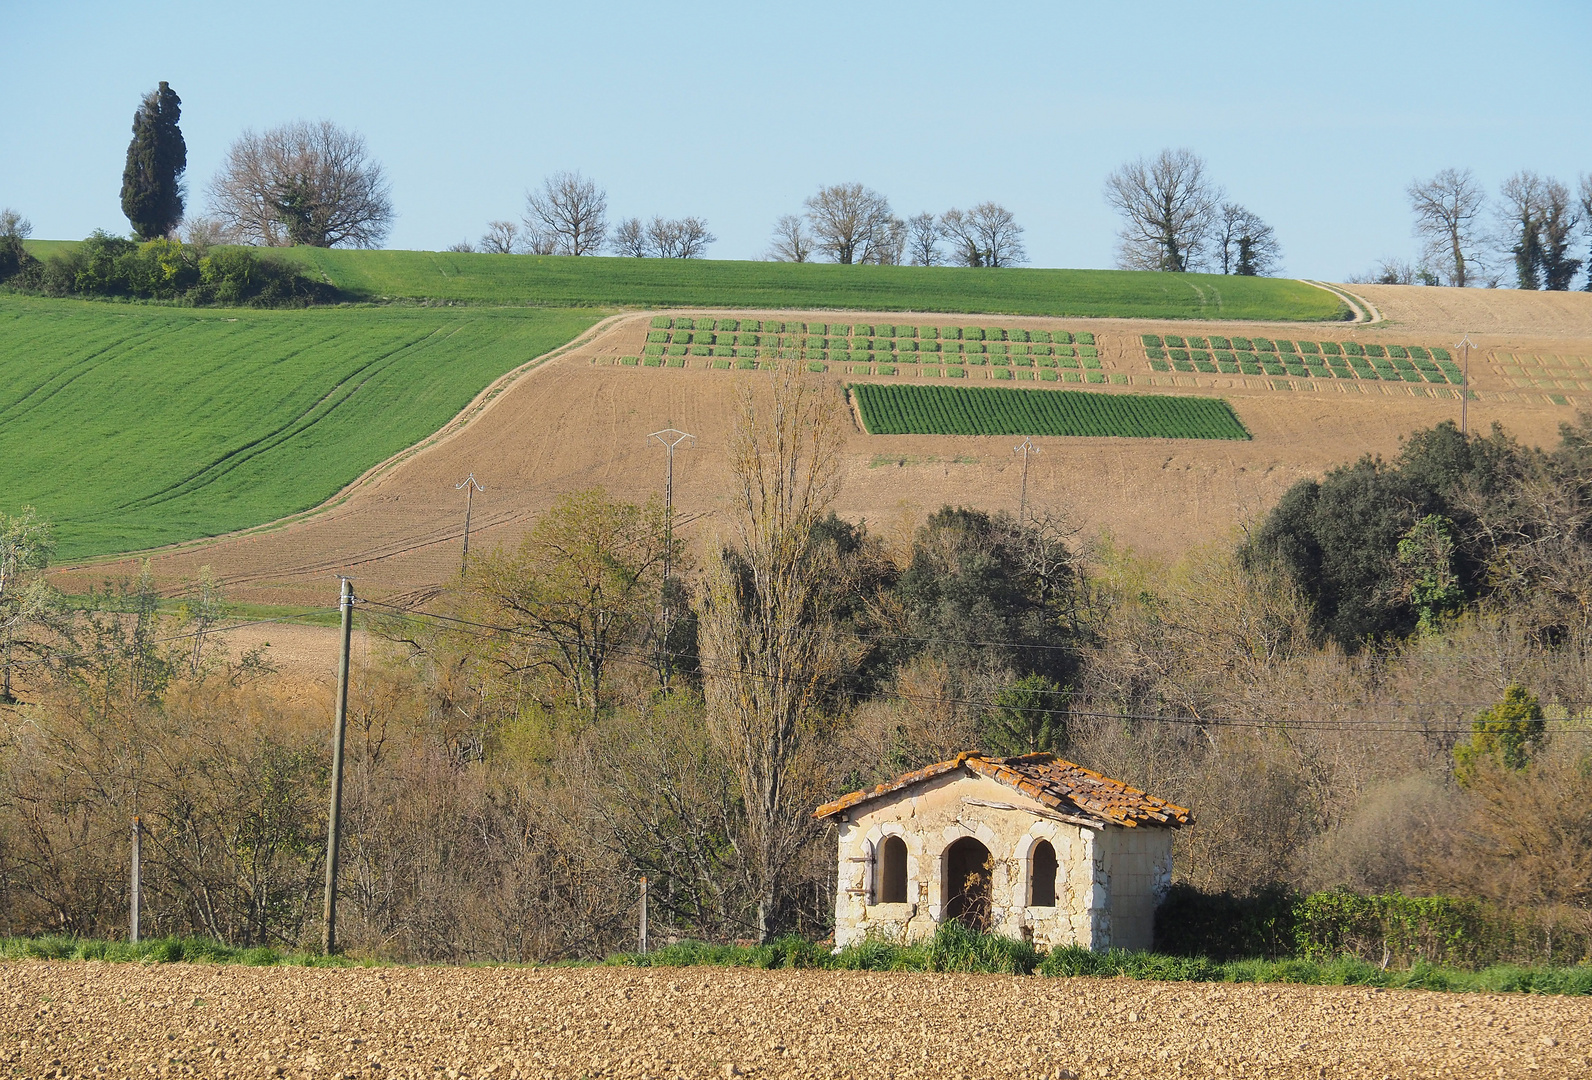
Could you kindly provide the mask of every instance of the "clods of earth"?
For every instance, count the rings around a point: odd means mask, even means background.
[[[1592,1077],[1592,1009],[1584,999],[1272,985],[1168,984],[1096,979],[705,969],[264,968],[23,961],[0,964],[0,1075],[34,1077],[654,1077],[945,1077],[949,1078],[1240,1077],[1291,1078]]]

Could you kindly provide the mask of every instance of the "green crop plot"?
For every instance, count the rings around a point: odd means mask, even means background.
[[[1304,341],[1277,339],[1214,336],[1208,339],[1215,350],[1216,371],[1226,374],[1289,376],[1304,378],[1419,382],[1460,385],[1464,382],[1446,349],[1433,347]],[[1207,364],[1212,358],[1197,343],[1205,343],[1206,338],[1187,338],[1188,349],[1159,347],[1183,344],[1185,339],[1176,335],[1140,335],[1147,364],[1153,372],[1166,372],[1168,359],[1176,371],[1213,373]]]
[[[852,384],[850,390],[857,400],[867,432],[874,434],[1108,436],[1142,438],[1218,439],[1243,440],[1251,437],[1226,401],[1209,398],[989,388],[958,388],[916,385]]]
[[[64,300],[0,299],[0,513],[30,505],[55,526],[62,560],[160,545],[256,525],[314,506],[377,463],[440,429],[493,379],[571,340],[599,319],[596,310],[402,308],[279,310],[189,309]]]

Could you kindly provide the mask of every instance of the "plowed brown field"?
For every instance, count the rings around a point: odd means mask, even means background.
[[[679,969],[307,969],[18,962],[0,966],[0,1070],[25,1077],[690,1077],[955,1077],[982,1078],[1141,1077],[1366,1078],[1583,1077],[1592,1075],[1592,1012],[1581,999],[1265,985],[1173,984],[1018,977]]]
[[[723,446],[734,421],[736,388],[766,376],[751,372],[617,366],[616,356],[640,353],[649,315],[619,317],[604,333],[515,378],[504,391],[424,447],[369,475],[323,510],[282,526],[154,553],[155,575],[173,586],[209,564],[235,599],[288,604],[334,604],[337,572],[351,574],[361,595],[375,599],[422,600],[458,572],[464,499],[455,486],[472,470],[487,490],[475,498],[472,549],[515,543],[538,514],[564,492],[599,484],[621,498],[643,500],[662,489],[663,453],[647,433],[671,426],[694,433],[699,441],[676,454],[675,503],[699,537],[710,537],[726,500]],[[1193,544],[1227,537],[1239,524],[1263,514],[1290,484],[1366,453],[1392,455],[1409,431],[1459,416],[1459,402],[1448,389],[1333,381],[1295,392],[1273,389],[1269,381],[1213,376],[1150,376],[1137,339],[1144,332],[1272,334],[1450,347],[1466,329],[1480,348],[1473,356],[1470,424],[1482,429],[1496,420],[1526,442],[1548,443],[1576,410],[1538,393],[1517,393],[1488,358],[1498,349],[1592,355],[1592,296],[1355,285],[1385,317],[1377,326],[1314,326],[935,316],[920,321],[1094,331],[1107,372],[1131,373],[1135,385],[1096,387],[1101,392],[1214,394],[1228,398],[1255,438],[1243,443],[1187,440],[1043,439],[1028,476],[1031,501],[1066,512],[1087,536],[1103,531],[1152,554],[1174,556]],[[1009,438],[870,436],[857,429],[848,442],[839,512],[885,530],[904,527],[946,503],[1014,510],[1022,467]],[[75,590],[136,572],[132,559],[60,573],[58,583]],[[810,375],[839,387],[855,375]],[[812,313],[768,312],[767,317],[806,318]]]

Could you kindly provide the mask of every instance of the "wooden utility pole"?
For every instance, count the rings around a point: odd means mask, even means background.
[[[141,900],[141,818],[134,814],[132,825],[130,891],[130,941],[137,944],[140,940]]]
[[[339,853],[342,782],[350,658],[352,607],[354,599],[352,580],[345,577],[341,579],[340,609],[341,615],[341,644],[338,669],[334,726],[332,774],[328,830],[324,908],[323,952],[327,955],[336,953],[336,891]]]

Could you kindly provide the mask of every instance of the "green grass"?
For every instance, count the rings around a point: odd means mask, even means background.
[[[315,506],[378,462],[436,432],[494,378],[576,337],[601,317],[595,310],[380,307],[268,311],[183,308],[0,296],[0,513],[30,505],[55,526],[60,561],[144,548],[253,526]]]
[[[1064,316],[1313,321],[1340,319],[1346,309],[1332,294],[1292,279],[1098,270],[1024,269],[987,270],[951,267],[851,266],[717,260],[679,260],[293,248],[279,252],[356,299],[449,299],[473,304],[752,307],[923,311]]]
[[[608,958],[609,965],[645,967],[717,966],[768,969],[804,969],[981,973],[1062,977],[1127,978],[1152,981],[1350,985],[1460,992],[1509,992],[1566,995],[1592,995],[1592,966],[1563,967],[1496,965],[1475,971],[1420,963],[1408,968],[1387,970],[1353,957],[1317,963],[1296,959],[1214,962],[1204,958],[1115,950],[1098,954],[1075,946],[1044,952],[1027,943],[992,934],[975,934],[954,923],[945,923],[928,940],[907,946],[873,938],[831,954],[825,946],[792,935],[766,945],[734,946],[684,942],[645,954],[623,953]]]
[[[200,938],[158,938],[135,943],[55,936],[32,938],[0,938],[0,960],[98,960],[115,962],[235,964],[249,966],[298,966],[337,967],[370,966],[374,961],[305,953],[284,952],[268,947],[242,948]]]
[[[1165,438],[1246,439],[1250,437],[1228,403],[1220,399],[1155,395],[1110,395],[1085,392],[895,385],[852,384],[866,429],[872,434],[1105,436]]]

